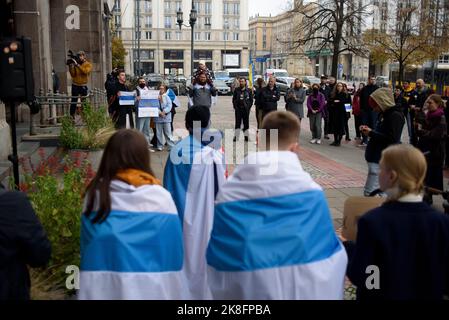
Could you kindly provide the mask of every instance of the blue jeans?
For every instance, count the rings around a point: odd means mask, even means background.
[[[167,123],[156,123],[157,148],[162,150],[165,143],[164,142],[164,137],[167,141],[167,143],[170,150],[175,144],[172,135],[171,127],[171,123],[169,122]]]
[[[150,144],[153,137],[153,131],[150,127],[150,123],[151,119],[150,117],[146,117],[144,118],[137,118],[136,123],[137,121],[137,129],[144,134],[145,137],[149,145]]]
[[[371,192],[372,192],[377,189],[379,189],[379,177],[380,167],[378,163],[368,162],[368,173],[366,182],[364,188],[364,196],[369,196]]]

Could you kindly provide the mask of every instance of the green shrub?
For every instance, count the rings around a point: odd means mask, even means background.
[[[115,131],[113,123],[106,111],[105,107],[101,107],[96,111],[88,102],[82,107],[81,116],[85,126],[77,128],[70,116],[67,116],[62,119],[62,126],[60,140],[62,146],[68,149],[96,149],[103,148],[106,144],[109,138]]]
[[[51,260],[47,268],[32,271],[32,291],[34,295],[42,296],[42,292],[56,291],[65,292],[65,282],[67,275],[64,271],[68,265],[80,265],[80,227],[83,202],[83,194],[87,185],[94,176],[90,163],[86,159],[87,153],[75,152],[61,160],[56,157],[46,158],[41,148],[40,152],[41,160],[37,166],[33,165],[30,159],[28,165],[25,159],[21,159],[22,167],[25,171],[24,180],[20,185],[20,189],[27,193],[35,211],[43,226],[52,245],[52,251]]]

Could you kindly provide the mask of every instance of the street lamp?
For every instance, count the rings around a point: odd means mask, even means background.
[[[228,33],[227,32],[229,25],[229,24],[228,20],[225,20],[224,25],[224,48],[223,65],[223,71],[225,68],[225,64],[227,57],[227,49],[226,45],[227,41],[227,37]]]
[[[197,19],[197,11],[195,8],[193,0],[192,1],[192,8],[190,12],[189,19],[189,26],[183,24],[183,13],[180,7],[177,12],[177,23],[179,27],[180,31],[182,27],[182,26],[189,27],[190,25],[191,31],[191,77],[193,77],[194,71],[194,27],[196,23]]]

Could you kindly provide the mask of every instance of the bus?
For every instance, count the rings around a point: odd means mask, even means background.
[[[229,77],[232,78],[241,77],[245,77],[247,80],[249,76],[249,69],[247,68],[245,69],[229,69],[225,70],[229,73]]]

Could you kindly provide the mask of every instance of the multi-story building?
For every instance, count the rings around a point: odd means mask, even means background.
[[[249,25],[250,33],[250,47],[251,55],[256,64],[256,71],[262,74],[268,68],[286,69],[290,75],[296,76],[307,75],[311,73],[310,61],[303,53],[303,48],[297,44],[295,39],[296,29],[301,23],[301,16],[290,12],[286,12],[279,15],[272,17],[257,16],[250,19]]]
[[[125,69],[129,74],[145,74],[152,73],[185,75],[190,77],[191,71],[191,30],[189,26],[183,26],[180,30],[177,21],[177,13],[180,9],[183,13],[184,25],[189,25],[189,14],[192,7],[192,1],[188,0],[116,0],[114,9],[117,35],[121,38],[128,54],[126,58]],[[200,60],[205,60],[207,67],[211,70],[219,70],[231,68],[243,68],[248,66],[248,0],[194,0],[193,4],[197,12],[197,19],[194,29],[194,68]],[[138,49],[140,45],[140,61],[141,71],[138,70]],[[140,18],[140,23],[136,20]]]

